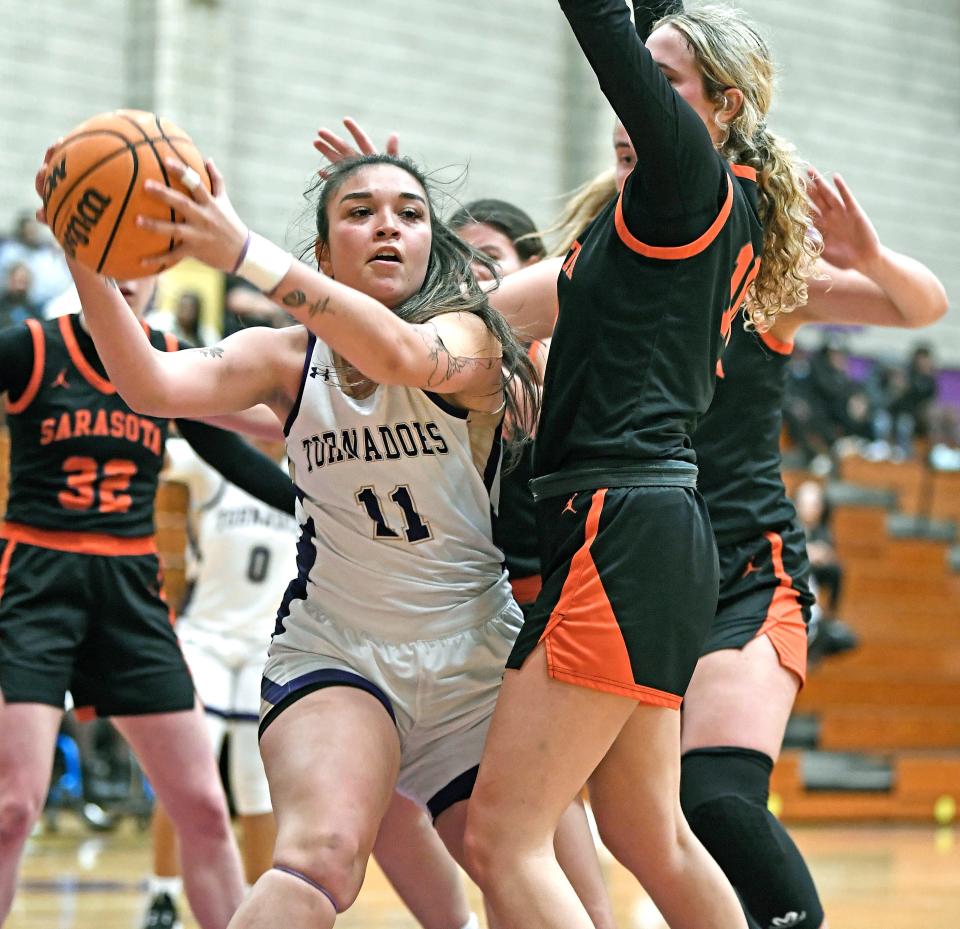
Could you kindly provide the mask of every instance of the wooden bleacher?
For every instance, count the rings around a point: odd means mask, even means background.
[[[933,820],[936,803],[941,814],[960,801],[960,576],[951,570],[948,557],[950,542],[927,538],[893,537],[887,529],[891,513],[882,507],[845,504],[835,510],[833,523],[837,549],[846,574],[841,614],[862,640],[854,651],[827,659],[812,671],[795,709],[816,722],[815,750],[881,762],[889,768],[890,785],[886,790],[824,789],[810,781],[805,750],[786,749],[773,775],[777,808],[786,820]],[[923,520],[960,521],[960,474],[929,474],[921,463],[873,463],[851,457],[842,461],[841,478],[845,483],[890,492],[897,512]]]

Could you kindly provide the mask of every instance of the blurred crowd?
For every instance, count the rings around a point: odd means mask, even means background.
[[[833,473],[838,458],[855,453],[870,460],[903,461],[925,453],[933,466],[953,470],[960,466],[958,407],[942,397],[933,348],[926,344],[916,344],[905,361],[876,360],[868,364],[852,360],[841,336],[829,332],[820,348],[811,352],[796,351],[790,362],[784,409],[784,420],[794,466],[808,469],[820,477]]]
[[[18,217],[10,234],[0,238],[0,328],[21,323],[29,318],[48,319],[79,309],[79,304],[62,251],[43,226],[38,223],[32,214],[24,213]],[[204,322],[207,316],[200,294],[189,289],[178,292],[170,309],[154,308],[145,319],[153,327],[172,332],[182,339],[196,346],[208,345],[241,328],[251,325],[284,325],[286,317],[273,303],[242,280],[228,277],[225,282],[223,312],[215,314],[221,320],[216,327]]]

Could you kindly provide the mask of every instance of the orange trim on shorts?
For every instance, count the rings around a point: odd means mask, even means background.
[[[164,337],[166,349],[167,352],[176,352],[179,348],[179,343],[176,336],[170,332],[165,332]]]
[[[689,258],[702,252],[713,242],[725,224],[731,212],[734,198],[733,183],[727,174],[728,186],[726,200],[717,217],[709,228],[695,240],[687,245],[672,247],[659,247],[646,244],[635,238],[627,227],[623,214],[623,191],[618,197],[615,215],[615,224],[619,237],[631,250],[646,257],[665,260]]]
[[[737,176],[757,183],[758,174],[756,169],[747,165],[735,163],[731,163],[730,166],[732,172]]]
[[[6,406],[7,412],[14,414],[22,413],[34,399],[40,387],[45,364],[45,344],[43,330],[39,321],[31,318],[26,320],[32,340],[34,356],[31,374],[26,387],[20,397],[15,401],[7,400]]]
[[[537,598],[542,587],[542,578],[540,574],[530,576],[517,578],[510,578],[510,582],[512,589],[514,598],[520,605],[532,604]]]
[[[807,630],[803,618],[798,592],[793,586],[791,577],[785,570],[782,557],[783,547],[782,537],[778,533],[768,532],[763,535],[770,542],[772,562],[775,576],[780,583],[774,592],[766,617],[755,637],[766,635],[775,648],[782,666],[796,674],[802,686],[806,677],[807,655]]]
[[[9,568],[13,552],[17,544],[15,541],[10,540],[5,548],[2,558],[0,558],[0,600],[2,598],[9,570]]]
[[[37,547],[80,554],[116,556],[158,554],[155,536],[126,538],[97,533],[50,530],[12,522],[7,522],[0,527],[0,537],[16,542]]]
[[[548,673],[555,680],[635,699],[642,703],[679,709],[682,697],[635,683],[628,653],[621,631],[590,552],[592,544],[597,534],[606,488],[594,492],[585,527],[585,542],[572,558],[568,574],[558,601],[540,641],[545,644]]]
[[[794,347],[793,341],[785,342],[778,339],[770,332],[761,332],[759,335],[764,344],[773,351],[779,354],[786,355],[792,354]]]
[[[70,321],[73,314],[67,314],[59,317],[58,324],[69,355],[74,364],[80,373],[89,384],[102,393],[112,395],[117,393],[116,387],[108,380],[100,376],[92,367],[84,356],[79,346]]]

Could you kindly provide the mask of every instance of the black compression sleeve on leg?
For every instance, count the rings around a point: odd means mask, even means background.
[[[772,760],[764,753],[737,747],[713,747],[693,750],[683,755],[681,766],[681,805],[692,830],[718,863],[737,891],[746,908],[762,929],[819,929],[825,916],[812,878],[801,854],[783,827],[767,808]]]

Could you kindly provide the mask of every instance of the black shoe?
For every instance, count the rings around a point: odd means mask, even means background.
[[[170,895],[164,891],[154,896],[146,913],[142,929],[181,929],[181,923],[179,919],[176,906]]]
[[[856,648],[859,643],[859,639],[855,632],[845,623],[837,619],[821,619],[813,628],[811,637],[808,646],[808,653],[811,659],[825,658],[843,653]]]

